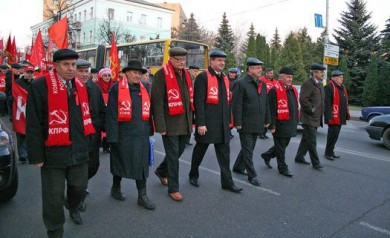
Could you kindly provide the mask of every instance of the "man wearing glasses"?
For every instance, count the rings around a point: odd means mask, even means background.
[[[156,72],[153,82],[151,98],[152,110],[155,126],[155,131],[162,135],[163,142],[166,155],[164,159],[155,172],[163,185],[168,185],[168,193],[171,199],[175,201],[182,201],[183,197],[179,190],[179,159],[183,152],[187,141],[190,136],[192,130],[193,116],[193,89],[191,77],[185,67],[187,54],[186,50],[180,47],[172,47],[169,51],[170,60],[160,70]]]

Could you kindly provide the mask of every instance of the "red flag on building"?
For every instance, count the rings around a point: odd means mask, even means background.
[[[116,33],[112,32],[112,39],[111,41],[112,43],[110,51],[110,68],[112,72],[111,73],[113,81],[117,81],[119,76],[120,67],[120,63],[118,55],[117,45],[116,44],[115,34]]]
[[[13,82],[12,87],[12,95],[14,98],[13,106],[12,115],[13,130],[18,133],[25,134],[26,134],[26,104],[28,96],[28,92],[24,89],[18,84]]]
[[[42,67],[42,62],[44,59],[46,54],[45,53],[43,42],[41,34],[41,33],[40,29],[39,31],[36,38],[32,48],[31,51],[30,62],[35,66],[39,66],[41,69]]]
[[[68,27],[67,16],[66,16],[51,26],[48,30],[49,35],[50,37],[56,45],[58,49],[61,49],[68,48]]]

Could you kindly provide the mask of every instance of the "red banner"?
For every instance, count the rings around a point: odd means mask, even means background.
[[[28,92],[24,89],[18,84],[17,83],[13,83],[12,88],[12,94],[14,98],[12,113],[12,116],[13,130],[18,133],[25,134],[26,132],[26,105],[28,96]]]
[[[45,52],[42,38],[40,29],[38,33],[38,34],[31,50],[30,62],[35,66],[40,66],[38,67],[42,68],[42,63],[45,57]]]
[[[115,34],[113,31],[112,36],[112,45],[110,51],[110,65],[111,73],[113,81],[117,81],[119,76],[120,67],[120,63],[118,55],[117,45],[116,44]]]
[[[56,45],[58,49],[61,49],[68,48],[68,27],[67,16],[66,16],[51,26],[48,30],[49,35],[50,37]]]

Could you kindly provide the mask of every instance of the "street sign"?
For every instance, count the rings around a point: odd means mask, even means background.
[[[314,14],[315,26],[316,27],[323,28],[323,26],[322,15],[320,14]]]
[[[324,46],[324,56],[326,56],[334,58],[338,58],[339,56],[339,47],[338,45],[326,44]]]
[[[323,61],[324,64],[331,65],[337,65],[339,64],[338,60],[339,62],[338,58],[334,58],[326,56],[324,56]]]

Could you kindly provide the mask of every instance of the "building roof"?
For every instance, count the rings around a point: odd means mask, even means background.
[[[137,3],[151,6],[161,8],[166,9],[168,8],[165,8],[159,5],[155,4],[142,0],[124,0],[127,1]],[[169,10],[171,10],[170,8]]]

